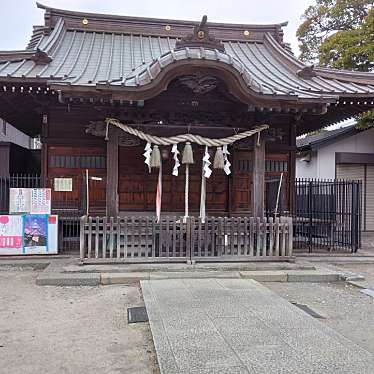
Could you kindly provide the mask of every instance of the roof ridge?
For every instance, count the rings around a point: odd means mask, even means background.
[[[37,7],[44,10],[56,13],[56,15],[76,16],[83,17],[91,16],[101,18],[118,19],[122,20],[137,21],[143,21],[147,22],[151,21],[155,23],[163,23],[168,22],[176,24],[187,25],[191,26],[198,25],[200,21],[159,18],[148,17],[132,16],[119,15],[102,13],[95,13],[80,11],[76,11],[68,10],[57,8],[52,7],[36,2]],[[288,21],[278,23],[262,24],[254,24],[232,23],[213,22],[209,22],[209,26],[222,27],[239,27],[237,28],[253,27],[261,29],[262,28],[279,28],[284,27],[288,25]]]

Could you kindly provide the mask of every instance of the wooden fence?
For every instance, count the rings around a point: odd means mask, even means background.
[[[292,221],[290,217],[256,219],[247,217],[207,217],[204,223],[201,219],[193,217],[178,217],[172,216],[162,217],[161,222],[157,223],[153,217],[85,217],[81,217],[80,240],[80,259],[85,262],[153,262],[224,261],[273,261],[286,260],[292,258],[293,241],[292,227]]]

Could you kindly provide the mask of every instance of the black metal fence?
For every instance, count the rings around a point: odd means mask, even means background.
[[[340,250],[348,250],[355,253],[361,246],[361,212],[362,190],[361,181],[334,180],[297,179],[295,183],[294,212],[293,211],[294,225],[294,249],[311,252],[321,250],[333,251]]]
[[[294,250],[312,252],[321,251],[347,251],[356,252],[361,244],[361,201],[362,188],[361,181],[296,179],[293,197],[289,196],[287,184],[284,179],[281,184],[279,178],[272,178],[266,181],[266,216],[292,215],[294,224]],[[105,180],[89,180],[89,186],[90,196],[87,196],[87,183],[82,175],[73,178],[73,192],[55,192],[53,188],[54,178],[43,179],[40,175],[15,174],[5,177],[0,177],[0,214],[7,214],[9,207],[9,188],[29,188],[52,187],[52,214],[59,214],[59,248],[61,253],[71,253],[79,250],[79,217],[87,213],[87,207],[91,215],[102,215],[105,211]],[[290,213],[290,205],[294,207]]]

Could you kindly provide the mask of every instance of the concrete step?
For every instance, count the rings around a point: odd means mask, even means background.
[[[98,286],[101,282],[101,278],[100,274],[91,273],[83,274],[73,274],[62,273],[44,272],[38,275],[36,280],[36,284],[42,286]]]
[[[228,263],[199,263],[192,265],[184,263],[155,263],[133,264],[124,263],[120,264],[87,264],[83,265],[73,264],[63,268],[63,272],[80,273],[91,273],[95,272],[102,273],[144,272],[144,271],[155,272],[178,272],[185,271],[189,272],[194,271],[200,271],[204,272],[209,271],[257,271],[280,270],[314,270],[315,266],[305,261],[301,261],[296,263],[269,262],[255,263],[248,262]]]
[[[159,272],[151,272],[147,271],[139,272],[103,273],[66,273],[44,272],[37,277],[36,283],[39,285],[64,286],[91,286],[121,284],[127,285],[144,280],[183,279],[237,279],[241,278],[248,279],[252,279],[261,282],[330,282],[345,281],[344,276],[339,272],[318,269],[316,270],[262,271],[201,271]]]
[[[291,270],[287,271],[264,271],[254,272],[248,271],[240,272],[241,278],[251,279],[255,280],[259,282],[336,282],[342,280],[341,274],[337,272],[318,270],[311,271],[305,270]]]

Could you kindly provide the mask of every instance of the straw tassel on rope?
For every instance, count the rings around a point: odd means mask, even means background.
[[[213,166],[216,169],[224,169],[224,157],[223,152],[221,147],[217,147],[217,149],[215,155]]]
[[[106,127],[105,140],[108,141],[109,139],[109,135],[108,137],[109,133],[109,123],[110,122],[106,121]]]
[[[161,162],[161,157],[159,147],[156,145],[154,145],[151,157],[151,167],[154,168],[160,168]]]
[[[189,164],[193,164],[194,163],[192,147],[190,142],[186,142],[183,152],[182,161],[183,164],[185,164],[185,217],[188,217],[189,213]]]
[[[192,164],[194,163],[192,147],[190,142],[186,142],[183,152],[182,161],[183,164]]]

